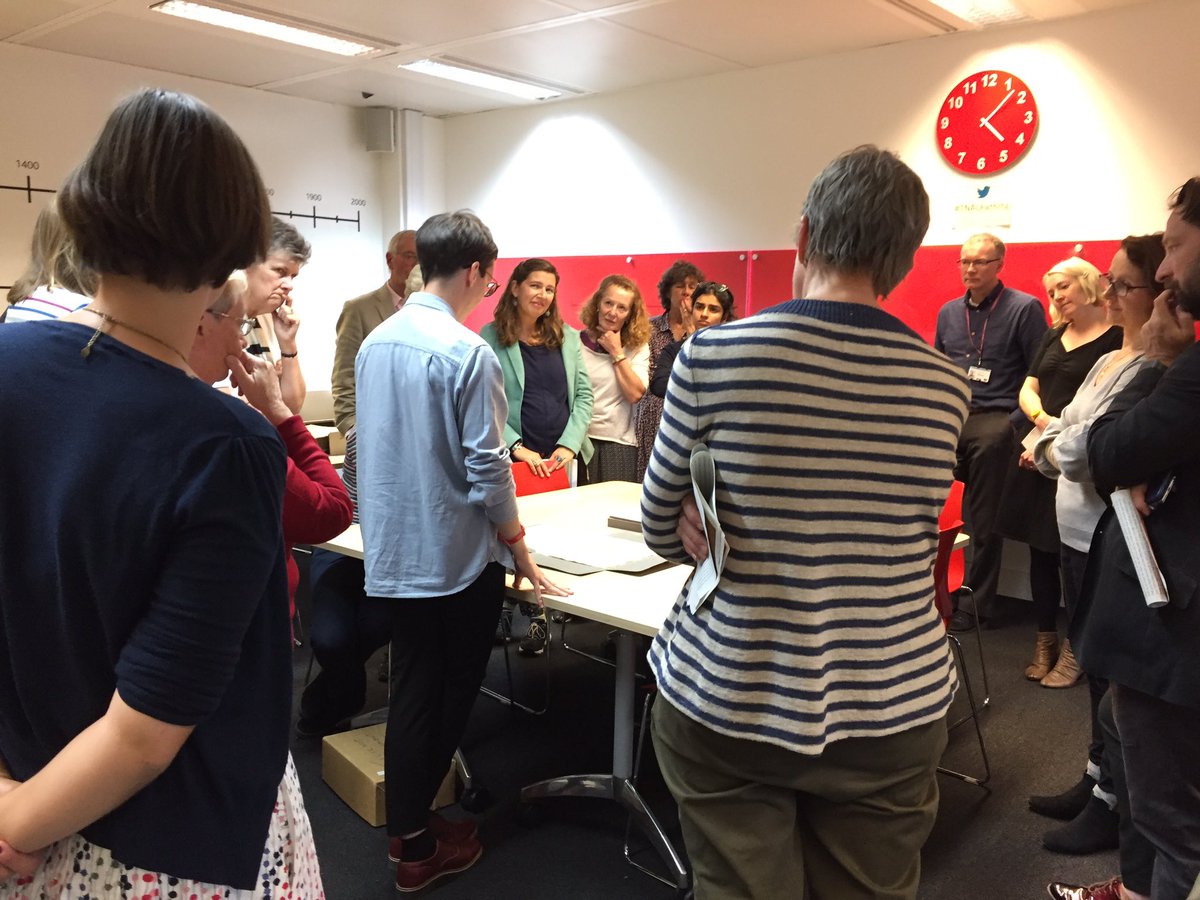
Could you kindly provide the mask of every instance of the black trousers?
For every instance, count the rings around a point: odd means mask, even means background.
[[[369,598],[364,593],[364,561],[315,548],[311,570],[313,607],[309,638],[320,671],[304,690],[300,707],[301,719],[314,730],[332,726],[361,711],[366,695],[366,661],[390,640],[396,600]]]
[[[505,568],[493,562],[464,590],[450,596],[390,600],[394,607],[392,642],[392,683],[385,743],[386,799],[389,837],[408,835],[427,827],[430,806],[462,737],[487,666],[504,592]]]
[[[1101,775],[1097,781],[1102,791],[1111,794],[1117,793],[1113,781],[1113,777],[1105,758],[1105,737],[1100,719],[1100,705],[1109,688],[1109,680],[1084,672],[1089,692],[1091,735],[1088,756],[1089,761],[1099,767]],[[1063,588],[1066,607],[1068,631],[1079,601],[1089,554],[1063,544],[1060,549]]]
[[[1155,856],[1151,893],[1152,900],[1185,900],[1200,872],[1200,756],[1200,711],[1167,702],[1113,682],[1111,686],[1114,717],[1120,734],[1133,823],[1154,848]]]
[[[990,614],[998,584],[1004,538],[993,530],[1009,469],[1017,464],[1018,448],[1007,412],[978,411],[970,413],[960,436],[957,452],[956,478],[964,482],[963,511],[966,529],[971,538],[971,557],[965,583],[973,589],[976,611],[985,616]]]
[[[1120,872],[1124,885],[1131,890],[1144,895],[1150,895],[1155,854],[1154,849],[1133,823],[1130,807],[1128,787],[1126,780],[1123,748],[1113,713],[1111,692],[1106,692],[1099,708],[1099,721],[1104,737],[1104,769],[1109,773],[1113,792],[1117,798],[1117,810],[1119,818],[1119,848]]]

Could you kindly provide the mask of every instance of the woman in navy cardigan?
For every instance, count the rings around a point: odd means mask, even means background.
[[[112,898],[137,894],[272,897],[285,881],[294,896],[324,897],[312,836],[287,746],[292,670],[281,518],[287,456],[278,434],[259,413],[196,377],[186,353],[231,271],[265,256],[271,226],[266,190],[246,148],[223,120],[193,97],[152,88],[130,97],[112,113],[92,150],[59,190],[58,207],[85,264],[100,276],[91,305],[56,321],[0,327],[0,418],[23,439],[0,447],[4,478],[0,508],[0,763],[0,876],[22,874],[18,894]]]

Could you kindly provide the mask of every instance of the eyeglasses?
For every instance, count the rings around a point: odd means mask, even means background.
[[[243,336],[247,336],[253,331],[257,324],[257,320],[252,317],[237,318],[228,313],[221,312],[217,312],[211,309],[205,311],[217,318],[226,319],[233,319],[237,321],[239,333]]]
[[[1130,284],[1120,279],[1115,279],[1110,272],[1102,274],[1102,277],[1105,283],[1105,292],[1111,291],[1117,298],[1123,298],[1131,291],[1137,289],[1144,289],[1150,287],[1147,285],[1138,285]]]
[[[965,269],[980,268],[1000,261],[1000,258],[995,258],[991,259],[959,259],[958,264],[960,268]]]
[[[489,280],[487,287],[483,295],[485,298],[493,295],[500,286],[497,282]]]

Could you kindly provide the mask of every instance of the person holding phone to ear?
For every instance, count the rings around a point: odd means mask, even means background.
[[[296,340],[300,320],[292,308],[290,296],[294,280],[311,256],[311,246],[293,226],[277,217],[273,217],[271,245],[266,257],[245,269],[249,288],[247,296],[247,314],[256,319],[256,326],[249,336],[248,352],[275,363],[279,375],[283,400],[293,413],[299,414],[306,396],[306,385],[299,361]]]

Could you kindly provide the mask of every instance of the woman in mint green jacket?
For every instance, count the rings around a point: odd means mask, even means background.
[[[593,389],[582,357],[579,331],[564,324],[557,305],[558,272],[549,260],[527,259],[516,267],[495,310],[493,322],[483,327],[480,334],[494,350],[500,362],[509,409],[504,434],[515,462],[526,464],[537,476],[546,477],[578,456],[578,482],[584,481],[585,466],[594,451],[587,435],[593,408]],[[520,650],[525,655],[539,655],[543,650],[548,636],[543,619],[532,619],[529,636],[521,641]]]

